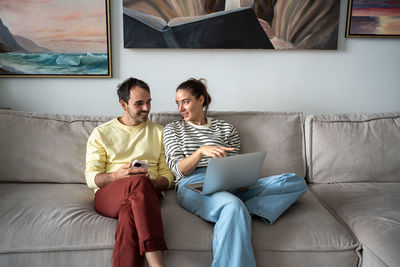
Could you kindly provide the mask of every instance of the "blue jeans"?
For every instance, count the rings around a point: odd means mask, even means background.
[[[224,191],[215,193],[208,195],[203,195],[185,187],[184,185],[201,182],[204,180],[206,168],[198,168],[189,176],[180,180],[177,187],[177,196],[179,204],[189,211],[199,216],[205,220],[215,223],[213,241],[213,267],[223,267],[228,266],[233,267],[252,266],[256,266],[252,245],[251,236],[251,214],[259,216],[266,222],[272,224],[288,208],[307,191],[307,186],[303,178],[294,174],[283,174],[259,179],[257,183],[251,187],[246,191],[235,190],[231,192]]]

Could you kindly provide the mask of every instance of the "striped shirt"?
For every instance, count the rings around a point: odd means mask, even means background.
[[[216,146],[235,147],[234,151],[228,153],[228,155],[237,154],[239,153],[240,145],[240,140],[238,132],[234,126],[222,120],[218,120],[213,118],[207,117],[207,125],[197,125],[183,120],[171,122],[165,126],[163,138],[166,156],[166,163],[173,172],[178,180],[185,177],[181,172],[179,168],[179,162],[193,153],[201,146]],[[198,164],[197,167],[207,167],[210,157],[203,157]]]

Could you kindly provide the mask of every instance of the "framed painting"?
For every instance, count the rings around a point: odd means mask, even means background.
[[[346,33],[346,37],[400,37],[400,0],[349,0]]]
[[[0,1],[0,77],[101,77],[110,78],[112,74],[111,69],[110,21],[110,7],[109,0],[87,0],[83,1],[77,0],[34,0],[22,0],[18,1]]]
[[[340,0],[203,0],[123,0],[124,48],[209,48],[262,49],[337,49],[339,15],[340,11]]]

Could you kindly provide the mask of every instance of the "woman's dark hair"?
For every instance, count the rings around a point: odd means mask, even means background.
[[[141,88],[144,89],[150,93],[150,91],[149,87],[146,82],[143,81],[135,78],[133,78],[132,77],[125,80],[125,81],[117,86],[118,89],[117,92],[119,99],[119,100],[123,100],[124,102],[128,104],[130,96],[130,92],[132,88],[136,87],[136,86]]]
[[[186,81],[182,83],[177,87],[176,91],[181,90],[186,90],[190,91],[193,96],[197,99],[201,96],[205,97],[204,98],[203,107],[204,114],[206,114],[208,110],[208,108],[211,102],[211,97],[208,93],[205,79],[199,79],[191,78]]]

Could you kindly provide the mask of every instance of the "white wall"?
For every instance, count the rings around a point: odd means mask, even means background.
[[[17,110],[57,113],[99,115],[117,115],[121,113],[116,94],[116,86],[128,77],[133,76],[147,81],[151,87],[153,102],[152,111],[175,111],[174,101],[175,89],[179,83],[190,77],[203,77],[207,79],[213,102],[210,110],[227,110],[292,111],[302,111],[307,114],[312,113],[375,112],[400,111],[400,39],[344,39],[345,28],[347,1],[342,0],[339,29],[339,49],[335,51],[317,51],[313,50],[295,51],[243,50],[179,50],[123,49],[122,14],[122,1],[111,1],[113,79],[75,78],[0,78],[0,107],[10,107]]]

